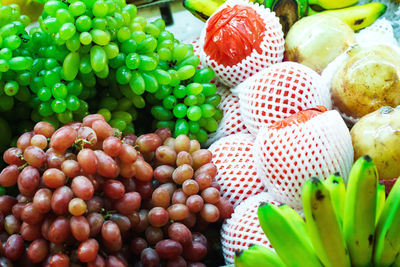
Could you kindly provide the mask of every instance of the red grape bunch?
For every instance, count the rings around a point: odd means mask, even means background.
[[[93,114],[85,117],[82,122],[69,123],[56,130],[48,122],[38,122],[32,131],[24,133],[18,138],[17,146],[4,151],[3,159],[9,165],[0,172],[0,185],[6,187],[17,187],[19,192],[16,197],[8,195],[0,196],[0,266],[87,266],[91,267],[144,266],[204,266],[202,262],[210,246],[202,232],[206,230],[208,224],[229,217],[233,210],[231,203],[220,196],[219,187],[213,180],[217,172],[216,166],[211,163],[211,152],[200,148],[199,142],[182,135],[172,138],[170,129],[165,128],[137,137],[132,134],[123,136],[119,130],[110,126],[101,114]]]

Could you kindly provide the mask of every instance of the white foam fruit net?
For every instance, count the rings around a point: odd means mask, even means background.
[[[200,58],[200,47],[199,38],[201,37],[196,37],[196,38],[189,40],[184,43],[189,44],[191,44],[193,47],[193,51],[196,56]],[[199,69],[203,68],[201,61],[200,63],[197,67],[197,69]]]
[[[288,126],[279,130],[275,129],[263,128],[258,134],[254,146],[258,148],[255,161],[259,175],[269,192],[279,201],[287,204],[296,209],[302,209],[301,191],[304,181],[312,177],[317,177],[321,179],[325,179],[335,172],[339,172],[346,181],[353,162],[353,150],[350,133],[348,129],[340,115],[337,111],[327,111],[299,125]]]
[[[212,154],[212,161],[216,166],[218,171],[215,180],[221,186],[221,196],[229,200],[235,207],[250,196],[257,194],[266,190],[258,175],[254,160],[254,149],[253,145],[254,141],[254,137],[249,134],[234,134],[220,139],[209,147],[209,150]]]
[[[245,124],[249,131],[253,134],[257,134],[258,130],[263,127],[267,127],[273,123],[281,120],[299,111],[316,107],[316,105],[322,105],[329,109],[332,107],[330,90],[323,81],[320,75],[311,69],[298,63],[292,62],[282,62],[263,70],[245,81],[238,89],[240,111]]]
[[[238,133],[249,133],[245,125],[240,113],[239,106],[239,98],[231,93],[229,89],[226,89],[220,93],[221,97],[221,102],[219,106],[223,113],[223,117],[220,122],[217,131],[209,135],[209,138],[206,143],[206,146],[210,145],[222,137],[227,136]]]
[[[200,58],[203,64],[213,69],[215,72],[217,80],[218,80],[229,87],[234,87],[249,77],[275,63],[282,62],[284,51],[284,39],[281,25],[278,18],[275,15],[275,13],[255,3],[249,2],[245,0],[229,0],[223,4],[211,17],[215,16],[221,10],[237,5],[250,7],[256,11],[258,15],[262,18],[266,29],[264,33],[262,41],[260,44],[261,53],[258,53],[254,48],[252,53],[237,64],[230,66],[225,66],[216,62],[207,55],[204,50],[204,42],[207,32],[208,20],[200,35]]]
[[[230,219],[225,220],[221,229],[221,239],[223,254],[226,264],[234,264],[234,255],[235,251],[246,249],[252,244],[262,245],[271,249],[272,248],[259,223],[257,212],[259,205],[263,202],[271,203],[275,205],[280,205],[280,203],[274,200],[270,194],[266,192],[262,192],[243,201],[240,205],[236,207]]]
[[[395,50],[400,56],[400,48],[396,39],[394,35],[392,24],[387,20],[383,18],[377,20],[370,26],[363,29],[356,34],[356,45],[362,47],[366,47],[376,45],[385,45],[389,46]],[[349,58],[348,53],[347,55],[348,50],[347,50],[330,63],[321,73],[322,78],[326,86],[330,89],[333,77],[337,71]],[[341,115],[348,123],[353,124],[359,120],[342,112],[335,106],[333,108],[339,111]]]

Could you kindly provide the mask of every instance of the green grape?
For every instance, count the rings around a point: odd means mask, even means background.
[[[171,32],[164,30],[163,30],[158,37],[159,42],[164,42],[162,41],[168,40],[173,42],[174,40],[174,36]],[[171,48],[173,48],[172,46]]]
[[[24,86],[28,86],[32,82],[33,76],[31,72],[29,71],[23,71],[25,72],[20,72],[17,76],[17,81],[20,85]]]
[[[48,122],[53,125],[53,126],[55,129],[59,128],[59,124],[60,124],[56,116],[50,116],[49,114],[49,116],[42,119],[42,121],[44,121]]]
[[[138,114],[137,110],[133,107],[131,108],[127,111],[131,114],[132,118],[133,121],[137,120],[138,116]]]
[[[120,45],[121,52],[126,53],[124,54],[134,53],[136,50],[137,45],[135,40],[131,39],[129,39],[125,41]]]
[[[117,44],[113,42],[111,42],[109,43],[103,47],[104,50],[106,54],[108,59],[111,59],[116,57],[119,53],[119,48]]]
[[[52,94],[54,98],[56,98],[63,99],[67,97],[68,93],[68,91],[67,86],[62,83],[57,83],[53,86],[52,90]]]
[[[200,127],[204,128],[207,123],[207,119],[205,118],[201,118],[198,122],[200,126]]]
[[[71,38],[72,38],[76,31],[76,28],[74,24],[72,23],[66,23],[62,25],[59,31],[60,38],[65,41]]]
[[[96,79],[94,74],[92,73],[85,74],[81,73],[79,74],[79,78],[83,83],[86,87],[91,87],[95,86],[96,82]]]
[[[203,90],[203,86],[201,84],[197,83],[191,83],[186,86],[186,91],[187,95],[196,95],[200,94]]]
[[[205,100],[205,97],[203,93],[199,93],[201,94],[196,95],[197,105],[201,105],[204,104]]]
[[[94,71],[97,72],[98,72],[104,69],[106,64],[107,64],[107,57],[105,52],[103,48],[99,46],[95,45],[90,50],[90,59],[91,65]]]
[[[85,32],[89,31],[92,26],[92,21],[90,17],[85,15],[82,15],[77,18],[75,22],[77,30],[80,32]]]
[[[38,110],[39,114],[43,117],[47,117],[52,115],[53,113],[51,102],[52,101],[46,101],[48,102],[44,102],[40,103]]]
[[[8,48],[2,48],[0,51],[0,59],[8,60],[12,58],[12,50]]]
[[[197,104],[197,100],[196,96],[192,95],[187,95],[189,96],[185,97],[184,101],[185,105],[190,106],[196,105]]]
[[[137,8],[136,6],[132,4],[129,4],[123,7],[123,11],[127,12],[130,16],[132,18],[134,18],[136,16],[137,12]]]
[[[30,115],[31,120],[36,123],[42,120],[42,117],[37,110],[32,110],[31,114]]]
[[[146,72],[141,72],[141,74],[144,80],[145,84],[145,90],[150,93],[154,93],[158,90],[159,86],[159,85],[156,78],[155,78],[153,74]]]
[[[140,42],[138,42],[137,49],[138,53],[145,54],[147,54],[153,52],[157,47],[157,40],[153,37],[151,36],[146,38]]]
[[[9,68],[12,70],[17,70],[17,71],[30,69],[31,68],[33,63],[33,59],[31,57],[27,57],[17,56],[19,57],[14,57],[9,60],[8,61]]]
[[[215,119],[211,117],[212,118],[207,118],[206,120],[207,122],[204,127],[208,132],[215,132],[218,128],[218,123]]]
[[[117,26],[117,22],[114,18],[110,16],[106,16],[107,28],[111,30],[115,30]]]
[[[189,120],[193,121],[197,121],[201,118],[202,114],[202,111],[200,107],[198,106],[190,106],[187,111],[187,114],[186,114]]]
[[[190,121],[188,122],[189,128],[189,132],[194,134],[198,133],[200,129],[200,124],[199,126],[198,122],[194,121]]]
[[[59,65],[56,59],[54,58],[48,58],[44,60],[44,66],[46,70],[50,70],[57,66],[59,66]]]
[[[103,108],[99,110],[98,111],[97,113],[102,115],[105,119],[108,122],[111,118],[111,113],[108,109],[104,108]]]
[[[203,92],[205,95],[206,96],[211,96],[216,94],[217,90],[217,88],[215,84],[211,83],[204,83],[202,84],[203,86]]]
[[[189,132],[189,127],[188,122],[184,119],[178,119],[175,124],[174,135],[175,137],[180,135],[183,134],[187,135]]]
[[[208,134],[207,133],[204,129],[200,128],[199,132],[196,134],[195,135],[197,140],[201,143],[202,143],[206,142],[208,138]]]
[[[71,3],[68,8],[70,13],[74,16],[79,16],[84,14],[86,10],[86,6],[84,2],[80,1],[76,1],[76,2]]]
[[[140,73],[136,71],[135,71],[133,72],[132,73],[132,77],[130,81],[129,80],[129,85],[132,91],[137,95],[141,95],[145,92],[145,88],[146,86],[145,81]]]
[[[216,110],[214,106],[210,104],[203,104],[200,106],[201,110],[202,117],[206,118],[210,118],[214,116]]]
[[[180,61],[184,59],[184,58],[187,53],[188,49],[188,45],[181,43],[176,45],[175,45],[173,50],[172,59],[174,61],[180,62]]]
[[[73,80],[67,84],[68,95],[79,96],[81,93],[83,89],[83,84],[78,80]]]
[[[152,73],[155,77],[160,85],[167,85],[171,83],[171,75],[166,71],[160,69],[156,69],[152,71]]]
[[[164,121],[171,120],[173,117],[173,113],[167,109],[162,106],[160,106],[156,105],[151,108],[151,113],[155,119]]]
[[[140,59],[139,65],[138,69],[144,71],[151,71],[156,69],[158,62],[152,57],[144,55],[139,55]]]
[[[63,71],[64,79],[67,81],[71,81],[75,79],[79,71],[80,64],[80,58],[79,53],[75,52],[70,52],[66,57],[64,60],[63,65]]]
[[[107,20],[104,18],[93,18],[92,22],[92,26],[94,29],[105,30],[107,27]]]
[[[126,57],[125,62],[126,66],[130,69],[137,69],[139,66],[141,62],[140,60],[140,56],[136,53],[129,53]]]
[[[215,74],[214,75],[214,71],[210,68],[203,68],[199,70],[196,70],[196,73],[193,78],[193,81],[197,83],[206,83],[213,79]]]
[[[60,62],[62,62],[65,58],[70,52],[68,49],[65,49],[65,46],[57,46],[55,49],[54,54],[55,54],[54,58],[55,58]]]
[[[113,14],[115,12],[116,8],[115,2],[112,0],[106,0],[106,2],[108,6],[108,14]]]
[[[157,49],[160,49],[165,48],[170,50],[171,52],[171,60],[172,58],[172,50],[174,49],[174,45],[175,45],[173,40],[168,40],[160,41],[160,38],[158,44]]]
[[[178,68],[182,67],[186,65],[190,65],[194,67],[197,67],[199,65],[200,61],[199,57],[198,57],[195,55],[187,57],[182,61],[181,61],[179,65],[177,65],[177,69]]]
[[[120,119],[111,119],[109,122],[109,123],[111,127],[119,129],[120,131],[124,131],[126,127],[126,122],[124,120]]]
[[[111,59],[110,59],[109,63],[110,67],[115,69],[125,65],[125,54],[123,53],[119,53],[117,56]]]
[[[116,109],[118,105],[118,101],[115,98],[111,97],[104,97],[100,102],[100,107],[108,109],[110,111],[112,111]]]
[[[57,114],[57,118],[61,123],[66,124],[73,121],[73,115],[71,111],[67,110],[61,113]]]
[[[54,99],[51,103],[51,109],[56,113],[61,113],[65,111],[66,109],[66,105],[67,107],[65,100],[61,99]]]
[[[134,22],[138,23],[143,27],[145,27],[147,23],[147,22],[146,18],[145,18],[141,16],[138,16],[134,18]]]
[[[159,30],[160,28],[160,31],[164,31],[165,29],[165,21],[163,19],[159,18],[154,21],[150,23],[154,24]]]
[[[38,90],[37,95],[40,100],[44,102],[50,100],[51,96],[52,98],[52,94],[51,90],[46,87],[43,87]]]
[[[119,28],[123,26],[124,22],[123,20],[124,20],[123,16],[120,13],[116,12],[114,14],[114,18],[116,21],[116,28]]]
[[[174,96],[170,95],[166,97],[165,97],[163,101],[163,106],[168,109],[173,109],[177,102],[176,98]]]
[[[130,70],[125,66],[121,66],[123,67],[119,67],[116,72],[116,79],[119,84],[128,84],[132,77],[132,74]]]
[[[140,24],[135,22],[131,22],[129,25],[129,30],[130,28],[131,32],[138,31],[142,31],[143,29],[143,28]]]
[[[69,51],[74,52],[78,51],[81,45],[80,39],[80,35],[77,33],[75,33],[73,37],[72,37],[66,41],[66,46]]]
[[[223,117],[223,113],[221,109],[217,108],[215,111],[215,113],[213,117],[216,121],[220,121]]]
[[[18,30],[15,24],[11,23],[5,25],[0,28],[0,36],[4,37],[3,38],[8,36],[15,35],[17,34]]]
[[[180,80],[186,80],[192,77],[195,73],[195,67],[194,67],[190,65],[187,65],[182,67],[177,70],[178,76]]]
[[[134,134],[135,132],[134,126],[132,122],[130,122],[130,124],[129,122],[123,132],[124,136],[126,134]]]
[[[146,103],[149,103],[150,105],[151,106],[156,105],[160,105],[160,103],[158,99],[157,99],[153,93],[149,93],[151,94],[147,94],[145,95],[146,99]]]
[[[102,71],[98,72],[95,73],[98,78],[104,79],[108,77],[109,73],[109,69],[108,64],[106,64],[104,69]]]
[[[139,30],[137,31],[135,31],[131,33],[131,37],[137,44],[141,42],[146,39],[146,35],[143,31]]]
[[[156,99],[161,100],[162,100],[167,97],[171,95],[172,91],[172,88],[168,86],[164,85],[162,85],[157,91],[154,95]],[[172,96],[175,100],[176,103],[176,98]],[[169,108],[172,109],[172,108],[173,107]],[[165,107],[167,108],[166,105]]]
[[[77,114],[83,114],[88,111],[88,103],[85,101],[81,99],[79,99],[80,103],[80,106],[78,110],[73,113]]]
[[[0,111],[8,111],[12,109],[14,105],[14,98],[10,96],[3,94],[4,95],[0,95]]]
[[[66,100],[67,109],[71,111],[76,111],[78,110],[80,106],[80,102],[78,98],[77,97],[73,95],[69,95]]]
[[[55,14],[57,21],[58,21],[62,24],[67,23],[73,23],[75,22],[69,11],[65,9],[59,9],[58,11],[57,9],[56,16]]]
[[[173,121],[157,121],[156,126],[156,128],[168,128],[172,131],[173,131],[175,126],[175,122]]]
[[[131,100],[131,102],[136,95],[131,88],[130,85],[116,85],[111,87],[112,88],[116,88],[113,91],[119,92],[123,95],[117,97],[119,98],[123,96]],[[114,79],[113,81],[115,81]],[[131,80],[132,82],[132,79]]]
[[[187,112],[187,106],[185,104],[181,103],[180,103],[176,105],[175,105],[173,109],[173,115],[177,118],[184,118],[186,116]]]
[[[160,48],[159,50],[158,48],[158,53],[160,57],[160,60],[165,61],[170,61],[172,57],[172,53],[170,49],[166,48]]]
[[[13,96],[18,93],[19,88],[19,84],[15,81],[8,81],[4,86],[4,90],[5,94],[9,96]]]
[[[220,104],[221,100],[221,96],[217,94],[213,94],[215,95],[208,96],[206,99],[205,103],[213,105],[215,107],[216,107]],[[205,95],[205,92],[204,93]]]
[[[127,111],[131,108],[133,104],[131,100],[127,98],[123,98],[118,101],[118,103],[117,110],[122,111]]]
[[[145,33],[150,35],[154,37],[158,37],[159,36],[161,31],[157,26],[152,23],[148,23],[143,29]]]
[[[101,0],[96,0],[98,1],[94,2],[92,9],[93,15],[97,17],[105,17],[107,15],[108,11],[108,7],[107,3]]]
[[[92,38],[93,42],[99,45],[101,45],[103,46],[109,43],[111,37],[109,32],[108,31],[104,31],[99,29],[94,29],[90,31],[90,33],[92,36]]]
[[[60,81],[60,77],[58,73],[51,70],[47,70],[44,76],[44,82],[47,87],[53,87],[54,84]]]
[[[170,69],[168,71],[169,75],[170,73],[171,79],[170,85],[173,86],[178,86],[180,82],[179,76],[176,70]]]
[[[44,48],[45,50],[45,57],[50,58],[55,58],[57,55],[57,47],[54,45],[50,45],[46,48]]]
[[[132,121],[132,117],[128,112],[122,111],[117,111],[112,113],[112,119],[121,119],[125,121],[127,123],[131,122]]]
[[[20,18],[21,21],[24,25],[26,27],[30,25],[31,21],[29,17],[30,16],[25,15],[21,15]]]
[[[136,108],[137,108],[141,109],[145,107],[145,103],[146,103],[144,99],[141,95],[135,95],[133,99],[132,98],[133,104]]]
[[[0,72],[5,72],[9,70],[9,68],[10,68],[8,63],[7,60],[3,59],[0,59]]]
[[[34,77],[30,86],[30,88],[34,93],[38,92],[39,89],[44,86],[44,79],[45,78],[37,76],[39,77]]]
[[[122,43],[123,42],[128,40],[131,36],[131,32],[129,28],[127,27],[122,27],[118,30],[117,35],[117,37],[118,41]]]
[[[44,11],[48,14],[55,17],[57,10],[61,9],[65,9],[69,7],[64,3],[60,1],[52,0],[48,1],[47,1],[44,6]]]

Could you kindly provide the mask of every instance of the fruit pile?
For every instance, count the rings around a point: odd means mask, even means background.
[[[27,263],[42,263],[46,266],[80,266],[83,262],[91,266],[127,266],[129,262],[146,266],[158,266],[162,263],[168,266],[204,266],[201,262],[211,245],[203,234],[208,224],[230,217],[233,207],[230,202],[220,196],[219,187],[213,180],[217,172],[216,166],[211,162],[212,154],[208,150],[200,148],[200,143],[183,134],[173,138],[168,128],[160,128],[154,133],[145,134],[138,137],[132,134],[122,135],[121,131],[111,127],[99,113],[84,117],[82,123],[76,122],[65,125],[57,130],[48,122],[38,122],[32,131],[24,133],[18,138],[17,146],[4,151],[3,159],[9,165],[0,172],[0,185],[7,187],[17,186],[19,193],[16,198],[10,195],[0,196],[0,217],[2,252],[1,263],[10,266],[11,262],[20,266]]]
[[[102,114],[112,127],[118,128],[125,134],[138,132],[143,133],[163,127],[169,127],[175,137],[183,133],[202,143],[206,141],[209,133],[215,132],[222,117],[222,113],[217,107],[221,99],[216,93],[217,87],[209,81],[214,77],[214,72],[208,68],[196,69],[200,61],[193,51],[193,45],[181,43],[174,38],[173,34],[165,30],[165,22],[160,19],[148,23],[144,17],[136,16],[137,10],[135,6],[118,0],[78,1],[68,1],[53,0],[45,2],[43,14],[38,18],[39,26],[30,28],[28,33],[25,28],[30,22],[28,17],[20,14],[19,5],[0,6],[0,116],[10,124],[4,130],[15,136],[32,128],[34,123],[44,120],[51,123],[57,128],[61,124],[82,120],[89,112]],[[2,134],[2,138],[7,139],[4,143],[9,144],[8,134]],[[11,123],[18,120],[18,124]]]
[[[256,262],[262,261],[265,266],[295,266],[299,262],[307,266],[399,266],[400,260],[399,226],[400,198],[400,181],[398,180],[385,200],[385,187],[378,183],[378,172],[370,156],[363,156],[356,161],[351,170],[348,183],[346,188],[343,178],[334,173],[328,180],[322,181],[317,178],[310,179],[304,184],[302,196],[305,221],[292,209],[288,205],[276,206],[270,203],[264,203],[259,206],[258,213],[261,226],[276,252],[257,246],[245,251],[237,251],[235,259],[236,266],[240,267],[251,266]]]

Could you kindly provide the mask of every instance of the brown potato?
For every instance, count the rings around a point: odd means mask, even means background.
[[[333,77],[331,87],[334,105],[338,107],[341,112],[356,119],[361,117],[378,109],[383,106],[396,106],[400,104],[400,56],[391,47],[384,45],[370,46],[372,47],[361,48],[357,46],[349,50],[349,58],[339,68]]]
[[[350,132],[353,144],[355,160],[364,155],[369,155],[373,160],[378,170],[379,178],[386,180],[400,177],[400,105],[396,109],[386,106],[376,111],[369,114],[361,118],[353,127]]]

